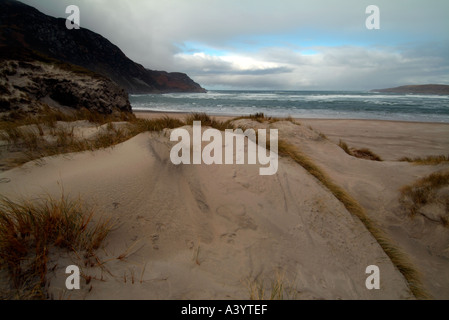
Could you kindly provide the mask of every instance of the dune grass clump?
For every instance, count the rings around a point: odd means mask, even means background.
[[[112,147],[129,139],[140,133],[148,131],[153,132],[159,132],[166,128],[171,129],[185,125],[184,121],[166,116],[161,118],[148,120],[144,119],[137,119],[133,114],[124,112],[107,115],[86,109],[82,109],[71,113],[67,113],[44,106],[39,115],[13,116],[9,115],[0,120],[0,139],[7,142],[5,148],[16,153],[15,157],[10,160],[8,166],[16,166],[27,162],[45,157],[75,152],[90,151],[105,148]],[[75,121],[85,120],[98,126],[106,124],[105,128],[100,128],[98,133],[87,139],[75,134]],[[229,124],[216,121],[207,116],[200,119],[208,119],[207,123],[217,127],[227,128]],[[113,125],[118,121],[128,123],[121,125]]]
[[[257,279],[249,280],[245,281],[249,292],[250,300],[283,300],[290,299],[292,300],[297,298],[298,292],[292,288],[292,284],[286,281],[284,275],[276,272],[275,278],[270,281],[270,285],[267,285],[265,281]]]
[[[109,147],[114,146],[127,140],[132,137],[129,131],[122,128],[117,128],[113,126],[108,126],[108,130],[98,133],[91,141],[87,141],[85,149],[90,150],[104,149]]]
[[[74,133],[74,127],[69,125],[63,126],[59,126],[50,130],[46,138],[43,135],[43,128],[35,125],[24,128],[15,128],[3,131],[0,137],[0,139],[8,142],[8,148],[14,151],[20,151],[24,154],[15,160],[18,165],[34,160],[45,157],[75,152],[90,151],[113,146],[130,138],[129,133],[121,128],[114,128],[107,130],[100,131],[96,136],[90,139],[78,138]]]
[[[93,111],[84,108],[74,112],[63,112],[44,105],[38,115],[30,115],[10,114],[0,119],[0,139],[7,142],[6,148],[12,151],[22,153],[9,160],[8,166],[13,167],[34,160],[56,155],[76,152],[89,151],[111,147],[123,142],[143,132],[160,132],[165,129],[174,129],[186,125],[193,125],[193,121],[201,121],[202,126],[208,126],[223,131],[227,129],[235,130],[239,128],[245,131],[246,127],[233,125],[233,121],[241,118],[220,121],[204,113],[193,113],[187,116],[185,121],[167,116],[154,119],[138,119],[132,114],[124,112],[106,115]],[[107,123],[106,130],[101,130],[95,135],[88,139],[80,137],[75,134],[75,124],[70,124],[82,120],[99,126]],[[126,126],[117,127],[111,123],[116,121],[127,122]],[[261,113],[252,117],[260,119],[268,119]]]
[[[251,283],[249,288],[250,294],[250,300],[284,300],[284,284],[281,282],[273,281],[271,284],[271,288],[267,288],[263,282],[256,282]]]
[[[24,117],[13,118],[14,120],[3,119],[0,123],[0,139],[7,142],[6,148],[11,151],[16,152],[20,152],[23,154],[13,159],[14,165],[20,165],[26,162],[50,156],[75,152],[90,151],[113,146],[129,139],[143,130],[138,130],[140,122],[136,119],[134,115],[123,112],[109,115],[104,115],[97,112],[84,109],[68,114],[61,111],[48,108],[44,108],[37,116],[28,115]],[[72,122],[84,120],[97,126],[107,124],[106,129],[99,130],[97,134],[88,139],[75,135],[75,124]],[[113,121],[127,121],[131,127],[126,128],[125,126],[119,127],[112,124]]]
[[[124,112],[107,115],[85,109],[70,113],[66,113],[59,110],[54,110],[48,107],[44,107],[38,115],[17,116],[12,119],[10,115],[0,121],[0,139],[7,142],[5,148],[18,154],[8,162],[8,166],[13,167],[27,162],[45,157],[75,152],[90,151],[111,147],[123,142],[143,132],[159,132],[165,129],[173,129],[186,125],[184,121],[167,116],[154,119],[138,119],[132,114]],[[75,134],[76,121],[86,121],[97,126],[106,125],[98,130],[98,133],[87,139]],[[228,122],[219,122],[206,115],[194,114],[189,121],[199,120],[210,126],[223,130],[233,126]],[[127,122],[127,124],[113,124],[116,122]]]
[[[261,113],[257,113],[244,116],[240,116],[233,119],[235,120],[248,119],[254,120],[260,123],[262,123],[268,121],[272,119],[271,117],[266,117],[264,113],[260,112]]]
[[[344,141],[340,140],[338,146],[345,151],[348,155],[363,159],[375,161],[383,161],[382,158],[367,148],[358,149],[354,148],[350,148]]]
[[[340,140],[338,146],[349,155],[353,156],[352,155],[352,153],[349,147],[344,141]]]
[[[256,121],[260,123],[266,122],[270,122],[270,123],[278,121],[279,120],[272,117],[265,116],[265,114],[263,113],[257,113],[255,114],[249,115],[248,118]]]
[[[289,121],[293,123],[295,123],[293,118],[291,116],[284,118],[277,118],[269,116],[267,116],[263,113],[261,112],[259,113],[252,114],[245,116],[241,116],[233,119],[233,120],[248,119],[256,121],[260,123],[264,123],[267,122],[270,124],[281,121]]]
[[[153,132],[158,132],[164,129],[172,129],[184,126],[185,124],[183,121],[175,118],[172,118],[168,116],[163,117],[154,119],[138,119],[131,124],[135,133],[139,133],[148,131]]]
[[[416,298],[421,299],[428,299],[429,296],[423,287],[420,274],[415,268],[407,256],[398,248],[394,244],[386,235],[367,215],[365,211],[359,203],[342,188],[334,183],[313,161],[299,151],[297,147],[283,140],[279,140],[278,147],[279,155],[289,157],[305,169],[328,189],[345,207],[349,212],[360,219],[367,229],[373,236],[396,267],[403,275],[407,281],[410,289]]]
[[[211,117],[205,113],[192,113],[186,117],[185,124],[188,125],[193,125],[194,120],[195,121],[201,121],[201,125],[203,126],[207,126],[223,131],[227,129],[235,129],[235,127],[232,123],[232,120],[220,121],[212,117]]]
[[[94,110],[90,110],[83,108],[79,110],[74,114],[74,121],[79,120],[86,120],[92,123],[101,124],[105,124],[109,122],[113,122],[124,121],[131,122],[136,121],[136,117],[133,113],[129,112],[117,112],[109,114],[100,113]]]
[[[0,198],[0,268],[8,273],[10,281],[10,296],[5,298],[45,299],[46,295],[45,291],[47,271],[47,264],[52,250],[59,248],[75,252],[83,252],[85,256],[92,256],[101,245],[111,229],[111,223],[106,220],[100,220],[93,222],[94,211],[83,204],[82,199],[70,200],[62,193],[60,198],[56,199],[49,196],[42,198],[30,200],[14,201],[4,197]]]
[[[41,104],[37,113],[36,114],[12,111],[2,116],[0,120],[0,130],[4,130],[10,128],[15,128],[28,125],[44,125],[55,129],[57,121],[66,122],[72,122],[82,120],[86,120],[92,123],[99,124],[103,124],[116,121],[135,121],[136,119],[135,115],[129,112],[117,112],[110,114],[102,114],[97,111],[84,108],[78,110],[66,111],[65,112],[48,106],[49,105]]]
[[[370,150],[366,148],[361,148],[363,149],[353,149],[352,152],[353,156],[357,157],[358,158],[370,160],[375,161],[383,161],[381,157],[374,153]]]
[[[437,164],[449,162],[449,155],[437,155],[435,156],[417,157],[413,158],[407,157],[400,158],[399,161],[406,162],[408,162],[419,165],[437,165]]]
[[[449,226],[449,197],[438,199],[437,193],[442,188],[449,186],[449,173],[447,172],[443,173],[439,172],[438,173],[434,173],[417,181],[411,185],[405,186],[400,189],[401,195],[400,201],[412,217],[419,213],[420,209],[424,206],[433,202],[440,201],[444,201],[445,215],[440,216],[440,222],[447,227]]]
[[[261,112],[259,113],[253,114],[248,117],[251,119],[261,120],[268,119],[268,121],[271,117],[269,118],[264,115],[265,114]]]
[[[322,132],[318,132],[318,135],[321,140],[329,140],[327,136],[323,133]]]

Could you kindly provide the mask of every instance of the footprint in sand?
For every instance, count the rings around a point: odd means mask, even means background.
[[[159,241],[159,235],[157,234],[153,234],[151,238],[152,243],[153,245],[153,249],[158,250],[159,250],[158,239]]]
[[[247,213],[246,209],[244,205],[224,205],[219,207],[218,207],[216,211],[218,215],[235,224],[238,226],[238,229],[247,229],[256,230],[258,226],[256,225],[254,221]]]
[[[220,238],[221,239],[227,243],[232,244],[234,244],[235,241],[234,240],[236,237],[237,236],[236,233],[225,233],[221,235]]]

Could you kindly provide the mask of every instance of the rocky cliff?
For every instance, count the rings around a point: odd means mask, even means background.
[[[70,65],[47,63],[37,61],[29,62],[9,60],[0,62],[0,113],[17,111],[21,114],[28,113],[38,113],[42,107],[48,106],[62,110],[74,110],[84,108],[104,114],[111,114],[117,112],[131,112],[131,108],[126,91],[109,79],[102,76],[91,74],[82,70],[71,69]]]
[[[32,7],[15,0],[0,0],[0,59],[14,59],[21,58],[36,59],[43,56],[52,58],[83,67],[107,77],[111,79],[130,93],[155,93],[178,92],[206,92],[203,88],[183,73],[169,73],[162,71],[154,71],[146,69],[141,65],[130,60],[120,49],[105,38],[96,33],[84,28],[68,30],[65,25],[65,19],[49,17]]]

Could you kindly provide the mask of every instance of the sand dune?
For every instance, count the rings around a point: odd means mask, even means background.
[[[449,299],[449,233],[446,227],[420,216],[412,219],[404,212],[399,203],[400,188],[435,172],[449,170],[447,163],[434,166],[419,166],[397,161],[370,161],[349,156],[335,144],[335,139],[330,140],[324,140],[318,143],[310,139],[289,139],[293,144],[297,145],[337,183],[352,195],[363,207],[371,219],[379,224],[396,245],[406,253],[423,276],[423,282],[431,296],[441,299]],[[334,134],[339,133],[341,137],[351,134],[354,147],[368,147],[386,159],[398,159],[403,156],[413,157],[448,153],[449,147],[447,137],[449,133],[449,126],[444,124],[439,125],[404,123],[374,123],[367,121],[341,121],[343,125],[333,126],[334,130],[330,130],[330,122],[315,120],[309,122],[321,129]],[[291,136],[298,136],[295,132],[296,128],[290,126]],[[415,141],[413,152],[410,152],[412,141]],[[365,133],[358,135],[353,133],[361,130]]]
[[[96,206],[97,212],[116,219],[117,225],[106,240],[105,247],[97,253],[103,267],[80,266],[84,274],[94,277],[78,291],[67,291],[64,285],[66,264],[83,264],[75,255],[55,254],[50,264],[58,264],[50,278],[50,291],[55,298],[90,299],[250,299],[250,287],[263,282],[269,292],[272,282],[281,279],[286,289],[284,298],[309,299],[414,299],[404,278],[360,220],[350,214],[338,200],[319,182],[295,162],[287,158],[280,159],[278,172],[272,176],[259,176],[259,165],[173,165],[168,156],[173,143],[169,141],[169,131],[159,134],[143,133],[111,149],[52,157],[1,173],[0,178],[8,178],[10,183],[0,183],[0,193],[11,198],[37,196],[45,192],[58,196],[62,185],[66,195],[77,196]],[[428,227],[419,240],[412,227],[426,222],[409,222],[397,212],[397,188],[437,169],[429,166],[416,167],[407,163],[387,162],[379,163],[350,157],[331,141],[325,140],[308,128],[287,122],[281,122],[270,125],[280,130],[280,137],[298,146],[365,207],[367,211],[413,259],[426,276],[425,283],[435,297],[448,297],[446,258],[440,255],[448,242],[447,231]],[[381,290],[367,290],[365,268],[376,264],[381,270]],[[438,237],[437,246],[425,251],[434,232],[443,235]],[[265,127],[268,125],[241,119],[249,126]]]

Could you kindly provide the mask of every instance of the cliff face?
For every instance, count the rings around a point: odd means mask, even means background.
[[[14,59],[17,55],[31,57],[37,53],[46,56],[83,67],[105,76],[111,79],[130,93],[198,92],[205,92],[205,90],[186,75],[181,73],[171,73],[149,70],[127,58],[119,48],[100,35],[84,28],[68,30],[65,25],[66,20],[61,18],[57,19],[46,15],[31,7],[14,0],[0,0],[0,58],[7,59]]]
[[[0,112],[11,111],[29,112],[34,113],[39,112],[41,107],[48,106],[59,109],[63,108],[76,109],[84,108],[104,114],[110,114],[116,112],[131,112],[131,108],[126,91],[110,80],[101,76],[92,76],[92,74],[74,70],[69,70],[68,66],[45,63],[36,61],[31,62],[16,61],[12,60],[0,62]]]

